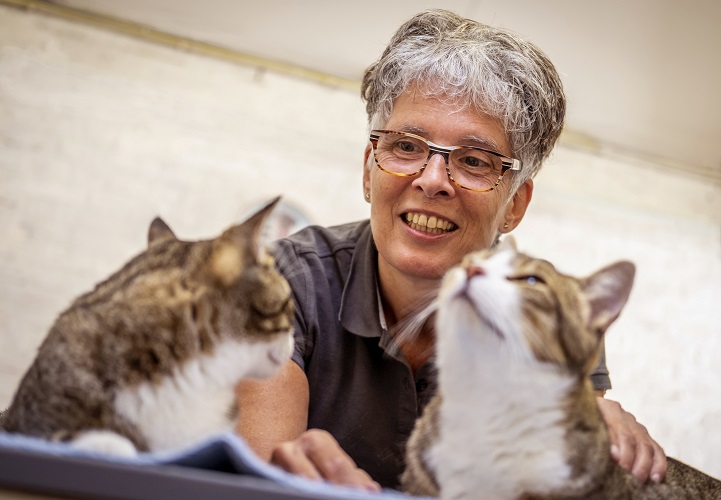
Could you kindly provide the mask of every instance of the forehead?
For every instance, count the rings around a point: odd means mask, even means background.
[[[476,145],[489,148],[507,154],[511,153],[505,131],[500,120],[471,106],[467,103],[456,98],[449,98],[442,95],[429,95],[412,86],[395,100],[392,112],[385,126],[389,129],[417,134],[440,145]]]

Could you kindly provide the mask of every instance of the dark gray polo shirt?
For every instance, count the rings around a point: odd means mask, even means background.
[[[331,433],[356,463],[384,487],[396,488],[403,468],[403,451],[416,419],[435,390],[435,378],[431,361],[423,366],[414,377],[409,367],[400,354],[395,357],[386,354],[384,347],[389,346],[389,337],[380,314],[377,283],[377,251],[373,242],[368,220],[329,228],[314,226],[308,227],[290,237],[277,241],[274,251],[277,267],[289,282],[296,302],[295,326],[296,349],[292,359],[307,373],[310,391],[308,428],[324,429]],[[603,360],[593,377],[594,386],[598,389],[611,387]]]

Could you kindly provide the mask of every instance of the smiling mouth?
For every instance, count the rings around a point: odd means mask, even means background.
[[[436,217],[417,213],[409,212],[402,215],[403,219],[412,229],[434,234],[444,234],[456,230],[457,226],[453,223]]]

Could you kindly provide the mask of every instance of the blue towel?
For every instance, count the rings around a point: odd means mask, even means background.
[[[77,449],[66,443],[51,442],[31,437],[0,432],[0,449],[19,450],[52,455],[58,457],[81,457],[102,461],[138,465],[174,465],[253,476],[267,479],[300,492],[310,494],[319,498],[327,497],[363,500],[409,499],[409,497],[396,491],[387,489],[379,494],[366,492],[353,488],[338,486],[325,482],[309,480],[286,472],[261,460],[255,455],[242,438],[230,432],[213,436],[192,446],[172,452],[152,453],[142,453],[133,458],[111,456]]]

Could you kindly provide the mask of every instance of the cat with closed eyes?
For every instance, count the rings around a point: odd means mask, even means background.
[[[635,268],[630,262],[617,262],[583,279],[562,275],[548,262],[519,253],[510,239],[495,249],[471,253],[444,277],[438,299],[431,309],[436,312],[438,391],[417,422],[407,446],[407,466],[400,483],[407,493],[453,499],[721,499],[721,482],[669,457],[667,474],[663,482],[640,484],[611,459],[609,436],[588,377],[596,363],[603,334],[621,311],[630,294]]]
[[[279,199],[275,200],[242,223],[228,229],[215,239],[191,242],[179,240],[162,220],[156,218],[150,226],[147,249],[89,292],[79,297],[56,320],[22,380],[8,409],[0,417],[0,426],[4,431],[71,443],[78,448],[130,457],[138,452],[155,452],[180,448],[215,433],[231,430],[237,413],[234,388],[240,379],[270,377],[289,359],[293,349],[292,317],[294,308],[288,284],[275,270],[273,260],[260,245],[261,226]]]

